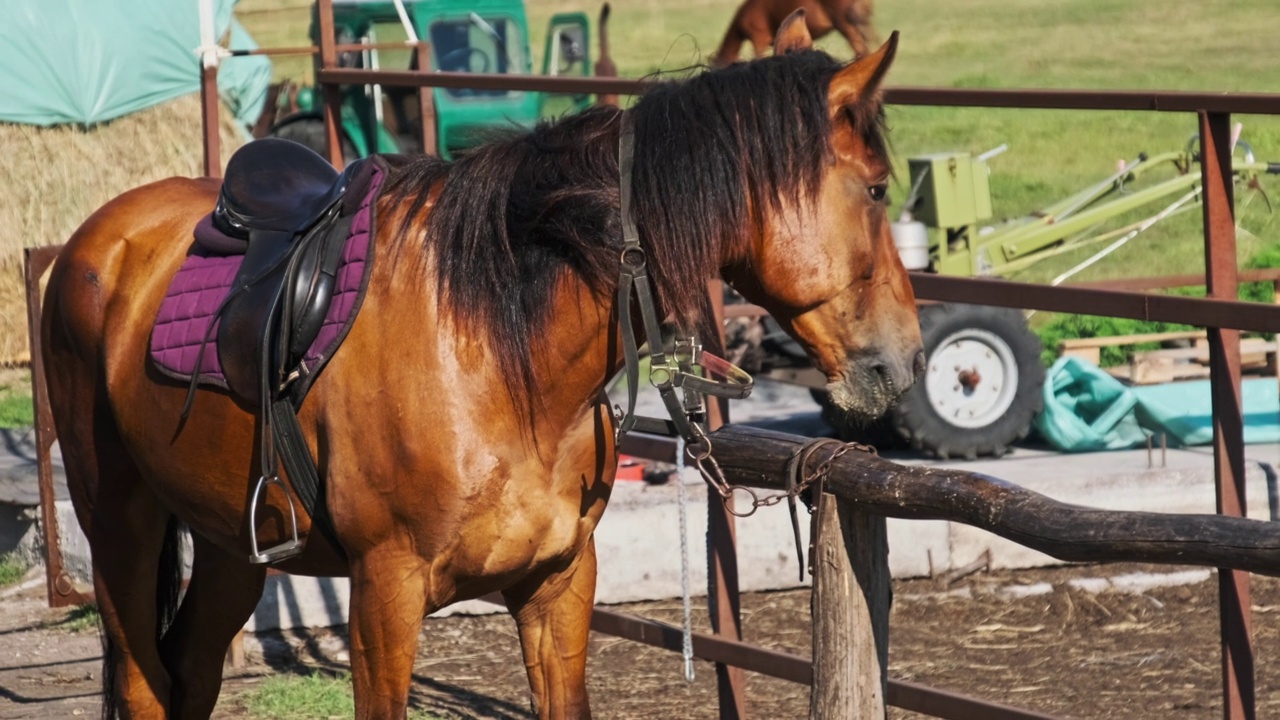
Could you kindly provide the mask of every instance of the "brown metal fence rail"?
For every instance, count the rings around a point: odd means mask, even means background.
[[[884,95],[889,104],[1080,110],[1118,110],[1196,113],[1199,124],[1203,201],[1207,299],[1139,293],[1130,289],[1190,284],[1188,278],[1112,283],[1113,290],[1090,287],[1049,287],[1025,283],[959,278],[913,273],[913,284],[920,299],[1182,322],[1209,329],[1217,509],[1228,518],[1242,517],[1245,511],[1239,344],[1239,330],[1272,331],[1280,328],[1280,307],[1239,302],[1230,157],[1230,120],[1233,113],[1280,115],[1280,95],[1216,93],[889,88]],[[814,682],[813,665],[803,658],[753,647],[741,642],[731,517],[711,521],[710,577],[719,579],[710,597],[719,635],[694,637],[695,655],[717,663],[721,694],[721,718],[741,717],[745,711],[743,676],[728,669],[733,666],[805,683]],[[339,84],[375,84],[424,88],[447,87],[631,95],[642,93],[652,81],[338,69],[331,0],[319,0],[320,66],[316,77],[324,92],[329,158],[342,163],[338,134]],[[52,605],[83,601],[61,569],[48,452],[55,439],[47,402],[39,344],[39,279],[56,254],[56,248],[40,248],[28,252],[26,273],[33,361],[44,531],[49,552],[49,597]],[[1219,571],[1224,717],[1233,720],[1255,717],[1253,653],[1250,638],[1249,575],[1222,560]],[[944,718],[1042,718],[1046,716],[908,683],[888,681],[884,697],[889,704]],[[678,648],[675,627],[600,610],[592,622],[596,630],[662,647]],[[220,176],[216,102],[216,63],[201,69],[206,175]],[[624,453],[669,460],[674,448],[661,439],[632,436],[623,447]],[[422,91],[424,130],[432,125],[428,91]],[[317,52],[307,47],[260,51],[264,54]],[[420,68],[428,68],[428,46],[418,44]]]

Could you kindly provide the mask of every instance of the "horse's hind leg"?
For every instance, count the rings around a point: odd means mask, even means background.
[[[593,537],[573,563],[563,571],[530,579],[504,592],[509,610],[517,622],[524,660],[536,710],[540,718],[591,718],[586,686],[586,659],[596,580],[596,556]]]
[[[92,555],[96,604],[106,633],[106,647],[104,655],[104,716],[113,718],[116,712],[127,718],[166,718],[169,680],[158,653],[158,633],[160,625],[159,595],[172,595],[177,586],[161,581],[161,559],[167,541],[176,542],[169,512],[161,506],[154,494],[140,481],[132,464],[122,454],[104,453],[99,444],[100,462],[91,470],[81,459],[65,463],[70,485],[91,472],[96,475],[96,490],[90,506],[76,505],[82,526],[86,530]]]
[[[836,27],[849,43],[858,58],[865,55],[869,52],[868,40],[871,33],[871,1],[856,0],[846,7],[843,12],[833,13],[832,18]]]
[[[170,709],[173,718],[207,718],[212,713],[221,688],[224,657],[233,637],[246,623],[260,599],[266,576],[266,568],[249,564],[243,555],[234,556],[198,536],[193,536],[194,554],[191,579],[177,615],[161,643],[161,651],[172,682]]]

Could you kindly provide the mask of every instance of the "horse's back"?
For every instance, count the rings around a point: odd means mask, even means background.
[[[48,343],[52,331],[60,336],[55,340],[72,342],[82,354],[97,356],[105,337],[111,337],[115,346],[122,338],[118,333],[124,325],[145,330],[148,322],[138,315],[157,303],[191,243],[193,229],[199,218],[213,209],[220,183],[215,179],[168,178],[128,191],[99,208],[74,233],[56,260],[46,293],[45,338]]]

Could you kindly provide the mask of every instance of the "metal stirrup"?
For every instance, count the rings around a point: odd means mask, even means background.
[[[265,564],[279,562],[300,555],[305,545],[299,538],[297,518],[293,500],[288,489],[278,475],[262,475],[258,480],[249,506],[249,528],[251,547],[250,562],[254,564]],[[259,497],[264,496],[267,488],[274,484],[281,488],[289,507],[289,519],[292,532],[292,538],[260,552],[256,530],[258,518],[257,513]]]

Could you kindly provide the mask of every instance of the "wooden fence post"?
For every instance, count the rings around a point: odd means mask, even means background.
[[[811,689],[810,718],[825,720],[864,720],[886,717],[890,580],[885,517],[855,510],[855,503],[825,493],[815,519],[819,539],[813,552],[812,632],[813,684]]]

